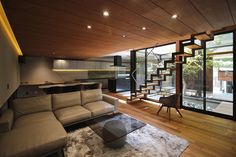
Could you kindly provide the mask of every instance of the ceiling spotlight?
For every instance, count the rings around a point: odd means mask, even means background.
[[[174,19],[175,19],[179,16],[177,14],[173,14],[171,18]]]
[[[87,29],[91,29],[93,27],[91,25],[87,25]]]
[[[103,14],[103,16],[108,17],[109,16],[109,12],[108,11],[104,11]]]
[[[142,30],[146,30],[146,27],[142,27]]]
[[[125,36],[127,35],[122,35],[123,38],[127,37]]]

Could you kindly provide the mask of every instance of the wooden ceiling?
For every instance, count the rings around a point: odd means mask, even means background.
[[[145,47],[152,46],[158,43],[165,43],[174,41],[194,33],[211,30],[218,29],[236,24],[236,0],[2,0],[3,5],[13,30],[24,55],[37,56],[44,56],[70,58],[86,58],[95,57],[119,51],[130,49],[135,49]],[[107,9],[111,15],[108,17],[103,17],[102,12]],[[177,14],[179,18],[175,19],[170,18],[173,14]],[[92,29],[87,29],[87,25],[91,25]],[[140,28],[147,27],[145,31]],[[125,39],[122,35],[126,35]]]

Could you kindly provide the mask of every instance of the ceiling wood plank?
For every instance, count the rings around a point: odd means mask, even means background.
[[[226,26],[234,25],[234,23],[229,10],[228,8],[227,1],[225,0],[191,0],[192,2],[198,9],[211,23],[215,28],[215,29],[219,29]]]
[[[213,29],[213,27],[224,27],[232,24],[236,16],[235,0],[207,0],[207,2],[200,0],[193,1],[187,0],[118,0],[78,0],[42,0],[38,1],[32,0],[26,0],[22,1],[16,0],[2,0],[3,5],[10,23],[21,48],[25,55],[38,56],[63,57],[68,58],[85,58],[103,56],[110,53],[131,49],[137,49],[152,46],[157,44],[172,42],[186,37],[195,32],[200,32]],[[103,17],[102,12],[107,9],[111,15],[108,17]],[[171,19],[171,14],[178,13],[178,18],[175,20]],[[87,29],[87,25],[91,25],[93,29]],[[141,29],[144,25],[147,29],[144,31]],[[223,12],[221,15],[219,9]]]
[[[232,17],[234,24],[236,24],[236,1],[234,0],[226,0],[228,4],[228,8]]]
[[[172,15],[168,13],[164,10],[162,8],[158,7],[153,3],[150,1],[142,0],[136,1],[118,0],[120,1],[112,0],[112,2],[123,7],[136,13],[143,17],[148,19],[153,22],[157,23],[173,31],[176,31],[178,34],[183,35],[184,35],[193,31],[185,25],[178,21],[171,18]]]
[[[167,0],[169,1],[163,0],[152,0],[154,3],[160,6],[164,9],[172,14],[176,14],[178,15],[178,19],[195,30],[197,32],[201,32],[207,30],[213,29],[212,27],[202,16],[191,4],[189,0]]]

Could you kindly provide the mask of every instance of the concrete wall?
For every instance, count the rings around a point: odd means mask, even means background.
[[[20,82],[19,71],[18,56],[15,50],[4,31],[1,25],[0,26],[0,107],[2,107],[2,106],[13,93],[18,87]]]

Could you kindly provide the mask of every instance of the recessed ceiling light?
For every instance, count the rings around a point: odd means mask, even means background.
[[[142,30],[146,30],[146,27],[142,27]]]
[[[87,25],[87,29],[91,29],[93,27],[91,25]]]
[[[104,11],[103,14],[103,16],[108,17],[109,16],[109,12],[108,11]]]
[[[127,35],[122,35],[123,38],[127,37],[125,36]]]
[[[175,19],[179,16],[177,14],[173,14],[171,18],[174,19]]]

